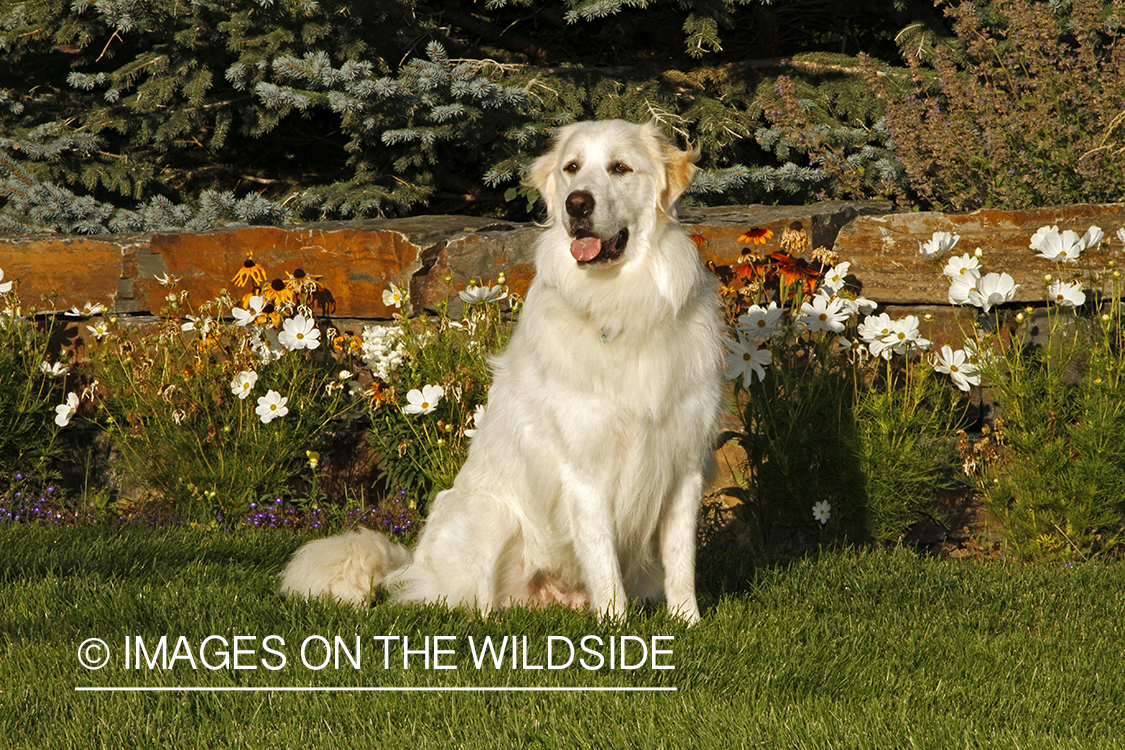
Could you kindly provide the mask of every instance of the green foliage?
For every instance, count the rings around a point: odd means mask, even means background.
[[[339,368],[325,348],[286,350],[268,320],[245,327],[223,321],[233,304],[226,296],[205,304],[183,324],[180,317],[187,312],[185,297],[172,293],[166,319],[153,331],[122,327],[108,328],[93,348],[93,376],[101,385],[96,422],[110,435],[127,469],[149,493],[170,506],[184,519],[199,522],[215,521],[216,514],[232,519],[245,514],[252,503],[266,495],[290,494],[293,480],[308,472],[309,453],[321,451],[332,426],[354,406],[337,374]],[[278,417],[262,416],[263,404],[273,392],[285,401]],[[255,381],[246,389],[237,388],[238,379],[251,373]]]
[[[787,255],[812,245],[804,231],[787,230],[780,241],[783,250],[764,259],[744,255],[725,288],[735,341],[727,361],[741,428],[725,436],[744,450],[746,462],[738,468],[745,485],[725,491],[743,501],[736,511],[759,544],[767,548],[807,545],[816,541],[897,542],[916,521],[935,514],[935,495],[956,462],[954,434],[957,400],[946,381],[939,380],[918,354],[930,343],[920,337],[917,317],[882,322],[888,333],[875,337],[867,330],[875,304],[859,297],[847,286],[848,264],[831,265],[834,259],[821,248],[812,254],[821,260],[811,264]],[[759,371],[741,369],[744,356],[766,362]],[[812,294],[817,283],[825,293]],[[878,345],[894,337],[894,345]]]
[[[462,609],[386,604],[360,609],[282,598],[276,592],[276,573],[305,538],[287,534],[211,533],[197,529],[0,527],[1,680],[8,703],[0,716],[0,730],[13,748],[200,746],[366,749],[374,743],[387,750],[454,745],[469,750],[509,747],[624,747],[646,750],[674,747],[957,747],[969,750],[1118,749],[1125,712],[1120,633],[1125,614],[1125,568],[1119,565],[1033,566],[986,565],[925,559],[901,550],[826,553],[756,567],[725,592],[710,578],[700,578],[704,620],[689,630],[659,609],[630,612],[628,624],[609,624],[562,607],[499,609],[484,618]],[[674,670],[568,669],[473,668],[467,640],[512,636],[531,645],[527,664],[541,665],[549,636],[579,640],[587,634],[607,638],[665,636]],[[301,642],[317,633],[350,646],[362,636],[362,665],[310,670],[300,659]],[[411,649],[441,634],[452,670],[426,668],[420,653],[403,666],[403,641],[391,639],[389,666],[372,635],[409,636]],[[166,634],[168,654],[181,657],[171,669],[124,668],[123,647],[141,636],[150,649]],[[234,660],[234,636],[242,636],[240,662],[257,670],[191,668],[185,657],[209,636],[208,661]],[[111,662],[96,672],[79,666],[78,646],[94,636],[109,645]],[[479,691],[651,687],[676,688],[672,694],[492,692]],[[456,694],[280,693],[280,689],[453,689]],[[126,686],[161,690],[143,695],[92,695],[75,688]],[[289,657],[283,669],[265,670],[260,662],[278,663],[261,645],[267,635]],[[239,691],[247,687],[279,689],[277,693]],[[322,657],[309,642],[309,664]]]
[[[1121,84],[1125,70],[1125,6],[1119,1],[1085,0],[1063,3],[1016,0],[1009,2],[942,4],[957,36],[948,39],[918,31],[903,52],[910,66],[909,75],[871,65],[871,81],[886,103],[887,124],[913,189],[924,202],[957,211],[998,206],[1011,208],[1120,200],[1125,192],[1125,88]]]
[[[0,9],[0,229],[75,232],[129,231],[307,219],[396,215],[424,210],[529,217],[526,201],[505,199],[530,156],[542,150],[551,127],[584,118],[658,119],[673,135],[700,145],[708,173],[692,193],[694,201],[747,202],[803,199],[826,186],[822,169],[765,154],[753,135],[764,125],[756,91],[779,70],[808,67],[786,56],[816,48],[892,50],[882,8],[849,1],[796,16],[784,9],[729,0],[519,1],[476,4],[470,12],[446,2],[322,0],[160,2],[17,0]],[[838,101],[872,101],[852,57],[828,71],[840,79]],[[222,196],[235,210],[212,211],[207,197]]]
[[[1012,554],[1028,559],[1084,559],[1119,550],[1125,542],[1125,347],[1119,287],[1112,298],[1083,316],[1062,308],[1050,309],[1045,342],[1023,345],[1018,324],[1012,326],[1013,343],[1001,345],[1001,355],[987,366],[1001,415],[988,439],[994,445],[976,454],[985,457],[968,465],[982,493],[985,506],[1000,523],[1001,533]]]
[[[849,81],[843,81],[833,73],[852,61],[820,56],[806,59],[806,76],[800,79],[779,75],[770,88],[762,87],[757,102],[770,126],[758,129],[755,137],[763,147],[773,153],[784,166],[760,172],[782,181],[774,190],[785,194],[847,199],[902,198],[907,192],[906,175],[896,156],[893,138],[882,116],[882,109],[874,99],[855,97]],[[795,168],[798,157],[811,166],[801,169]],[[795,178],[800,184],[786,184]]]
[[[860,391],[857,398],[855,424],[857,469],[863,480],[862,491],[865,524],[871,537],[881,541],[898,541],[918,519],[936,516],[935,501],[936,491],[951,484],[952,470],[957,461],[953,429],[957,422],[957,399],[953,390],[931,370],[907,363],[902,369],[903,383],[895,387],[870,387]]]
[[[0,293],[0,413],[3,417],[0,432],[0,488],[4,486],[18,474],[42,479],[57,470],[55,463],[60,454],[54,408],[60,391],[55,374],[44,371],[43,366],[50,364],[49,347],[53,320],[38,322],[25,316],[16,293],[10,290]],[[0,288],[11,288],[12,280],[5,281],[0,269]],[[56,360],[61,375],[67,368]]]
[[[488,419],[485,410],[492,374],[488,358],[505,346],[513,326],[511,318],[518,309],[518,300],[509,299],[501,278],[499,286],[471,286],[464,296],[479,292],[479,302],[460,301],[465,317],[461,322],[451,319],[444,305],[435,320],[424,315],[414,318],[399,316],[397,328],[368,328],[364,334],[364,359],[375,375],[377,395],[371,401],[372,438],[380,453],[380,464],[388,486],[404,489],[423,510],[438,491],[451,487],[467,453],[469,433]],[[442,394],[421,413],[407,413],[411,394],[416,400],[435,386]]]

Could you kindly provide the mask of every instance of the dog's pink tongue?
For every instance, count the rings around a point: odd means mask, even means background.
[[[592,260],[597,257],[601,250],[601,241],[596,237],[583,237],[573,241],[571,245],[571,252],[573,257],[580,262]]]

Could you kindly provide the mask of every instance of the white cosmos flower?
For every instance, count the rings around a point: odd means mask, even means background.
[[[0,283],[0,290],[0,294],[6,294],[11,291],[13,286],[13,282],[3,282],[4,274],[3,269],[0,269]]]
[[[826,331],[838,333],[844,330],[846,320],[848,316],[841,299],[818,294],[809,302],[802,303],[801,310],[798,321],[806,326],[809,331]]]
[[[258,328],[251,329],[250,344],[252,351],[256,354],[263,365],[267,365],[284,357],[288,350],[279,343],[278,331],[268,327],[263,330]]]
[[[506,293],[499,285],[494,287],[469,285],[465,290],[458,293],[459,298],[467,304],[486,304],[501,301],[507,297]]]
[[[49,363],[45,361],[40,364],[40,370],[45,374],[57,378],[65,375],[69,372],[69,368],[60,362]]]
[[[1050,233],[1058,234],[1059,230],[1057,225],[1050,226],[1044,226],[1037,229],[1030,239],[1029,248],[1035,250],[1039,250],[1043,240]]]
[[[878,303],[862,296],[858,296],[853,299],[846,297],[840,297],[843,304],[843,308],[849,318],[861,314],[868,316],[872,314],[878,308]]]
[[[464,430],[465,437],[474,437],[477,432],[484,424],[486,416],[486,405],[478,405],[471,417],[473,428],[468,428]]]
[[[965,341],[964,349],[967,355],[969,363],[979,370],[981,366],[994,365],[999,358],[999,354],[994,350],[990,348],[981,349],[979,343],[972,339]]]
[[[978,258],[967,253],[960,256],[951,257],[947,262],[943,270],[944,275],[952,279],[954,279],[970,275],[979,277],[980,267],[980,262]]]
[[[1076,262],[1085,246],[1082,237],[1072,230],[1065,230],[1060,233],[1056,227],[1051,227],[1039,240],[1037,249],[1040,251],[1036,257],[1042,257],[1053,262],[1062,262],[1071,263]]]
[[[950,303],[956,305],[970,303],[970,294],[976,290],[979,283],[980,277],[979,272],[967,270],[963,275],[959,275],[955,277],[950,277],[950,286],[948,294],[948,299]]]
[[[413,389],[406,394],[408,403],[403,409],[404,414],[428,414],[433,412],[444,395],[444,390],[440,385],[426,384],[420,389]]]
[[[389,307],[401,308],[405,298],[401,289],[392,283],[389,290],[383,290],[382,299],[384,306]]]
[[[232,393],[236,394],[242,401],[248,397],[255,386],[258,379],[257,373],[253,371],[242,371],[232,381],[230,385]]]
[[[751,340],[758,343],[768,340],[778,329],[780,321],[784,313],[784,309],[777,306],[776,302],[771,301],[768,308],[763,308],[758,305],[752,305],[744,315],[738,317],[739,332]]]
[[[746,337],[739,336],[736,341],[728,341],[727,345],[730,350],[725,359],[726,369],[726,377],[730,380],[734,380],[741,376],[744,388],[752,382],[751,374],[756,375],[759,380],[763,380],[765,376],[765,367],[772,364],[772,355],[769,349],[759,347],[758,342]]]
[[[927,260],[936,260],[940,258],[952,249],[958,242],[961,236],[946,232],[934,232],[930,240],[925,243],[919,242],[919,253]]]
[[[1080,241],[1084,250],[1095,246],[1100,243],[1104,236],[1103,232],[1099,227],[1092,225],[1087,230],[1082,236]]]
[[[265,306],[265,301],[263,297],[256,295],[249,297],[246,309],[236,307],[232,308],[232,314],[237,325],[245,327],[255,320],[262,312]]]
[[[263,424],[267,424],[274,419],[283,417],[288,413],[287,402],[287,397],[283,397],[277,392],[271,389],[265,396],[258,398],[258,405],[255,411]]]
[[[1072,307],[1081,306],[1086,300],[1086,296],[1082,289],[1081,284],[1076,282],[1070,283],[1055,280],[1048,286],[1048,300],[1064,307]]]
[[[912,349],[928,349],[931,345],[930,341],[920,336],[919,321],[917,316],[909,315],[904,318],[892,322],[891,331],[884,339],[889,351],[903,355]]]
[[[845,280],[850,268],[850,262],[842,262],[832,268],[826,273],[822,282],[822,287],[833,294],[838,293],[845,285]]]
[[[886,312],[876,316],[868,316],[857,326],[857,332],[862,340],[867,344],[872,355],[877,357],[882,356],[889,359],[891,354],[888,348],[890,344],[890,339],[894,326],[894,322]]]
[[[970,355],[964,350],[954,350],[948,345],[944,345],[935,356],[934,367],[935,371],[949,375],[955,386],[964,391],[969,391],[971,387],[980,384],[980,379],[976,365],[970,361]]]
[[[976,288],[968,292],[968,301],[975,306],[980,308],[986,313],[990,311],[991,307],[1011,301],[1019,287],[1008,273],[999,274],[995,273],[989,273],[978,281]]]
[[[1125,227],[1122,228],[1118,230],[1116,234],[1117,238],[1125,245]]]
[[[94,325],[96,326],[87,326],[88,331],[89,330],[96,340],[100,340],[109,334],[108,324],[104,321],[100,321]]]
[[[812,508],[814,519],[825,526],[831,517],[831,505],[826,501],[818,501]]]
[[[76,317],[92,317],[103,313],[107,310],[106,306],[100,303],[96,303],[86,302],[82,309],[73,307],[65,314]]]
[[[58,426],[65,428],[76,413],[80,402],[79,397],[76,393],[71,392],[67,394],[65,402],[55,407],[56,413],[55,421]]]
[[[188,315],[186,322],[181,325],[181,330],[185,332],[200,331],[205,337],[209,332],[211,327],[212,321],[210,317],[200,317]]]
[[[305,349],[316,349],[320,344],[320,332],[314,319],[306,319],[301,313],[284,321],[282,330],[278,335],[278,340],[280,344],[290,351]]]

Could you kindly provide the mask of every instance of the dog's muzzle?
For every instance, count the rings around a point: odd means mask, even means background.
[[[571,247],[571,254],[580,265],[605,262],[615,260],[621,256],[629,239],[629,229],[624,228],[610,238],[604,239],[593,232],[591,218],[595,205],[595,199],[588,191],[576,190],[566,197],[565,207],[570,219],[570,233],[574,238]]]

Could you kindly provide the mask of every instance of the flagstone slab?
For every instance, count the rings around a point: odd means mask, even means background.
[[[177,277],[179,290],[188,292],[191,305],[200,305],[225,289],[241,297],[232,280],[246,258],[252,256],[275,279],[299,269],[319,277],[324,289],[317,312],[343,318],[389,320],[397,310],[383,304],[382,294],[393,284],[410,292],[414,310],[437,309],[444,300],[451,299],[450,314],[459,314],[456,292],[471,283],[496,283],[501,273],[513,294],[525,294],[533,276],[534,245],[542,229],[534,225],[463,216],[425,216],[413,218],[303,224],[278,227],[232,227],[208,231],[104,236],[0,235],[0,265],[7,280],[19,279],[24,307],[63,310],[91,301],[107,304],[114,315],[159,315],[169,293],[159,279]],[[1086,253],[1078,266],[1061,270],[1093,274],[1112,261],[1125,266],[1125,253],[1115,233],[1125,225],[1125,204],[1083,205],[1017,211],[983,210],[968,214],[897,211],[886,201],[829,201],[805,206],[735,206],[685,209],[681,221],[698,242],[701,260],[730,265],[748,249],[737,238],[751,228],[770,229],[774,239],[753,249],[761,253],[777,250],[783,229],[797,225],[809,232],[815,246],[827,246],[848,262],[866,297],[885,305],[948,305],[948,287],[938,263],[924,261],[917,246],[940,230],[961,235],[955,254],[981,248],[984,271],[1008,272],[1021,285],[1016,303],[1044,302],[1043,274],[1061,271],[1028,249],[1028,240],[1039,226],[1052,225],[1081,232],[1096,223],[1107,235],[1100,247]],[[1097,283],[1109,286],[1105,273]]]
[[[1007,272],[1020,286],[1013,301],[1019,303],[1045,303],[1045,273],[1058,278],[1070,273],[1080,274],[1088,286],[1094,286],[1093,274],[1101,274],[1097,285],[1109,292],[1113,280],[1104,272],[1111,261],[1119,268],[1125,267],[1125,253],[1115,233],[1125,226],[1125,204],[1063,206],[1015,211],[985,209],[966,214],[946,214],[931,212],[909,212],[859,216],[840,230],[833,248],[842,261],[852,261],[851,272],[861,281],[865,297],[886,304],[948,304],[948,283],[942,273],[943,261],[926,261],[919,252],[919,244],[930,239],[935,231],[949,232],[961,236],[952,254],[972,253],[980,247],[983,273]],[[1039,227],[1057,225],[1060,230],[1070,229],[1081,235],[1094,224],[1106,233],[1100,246],[1084,253],[1078,264],[1063,268],[1040,257],[1029,246],[1029,240]]]

